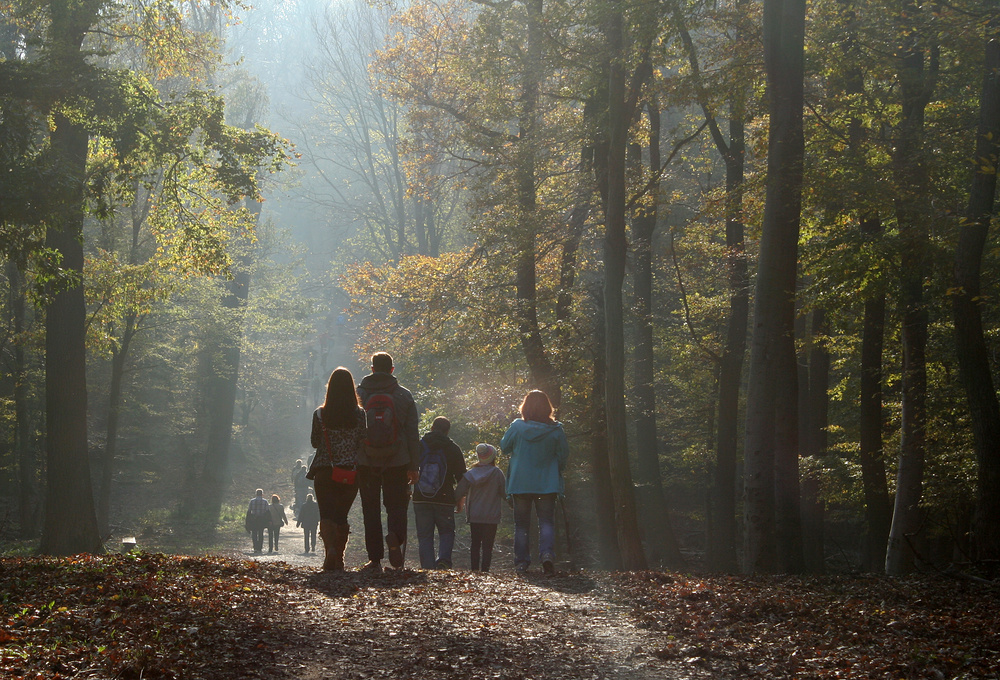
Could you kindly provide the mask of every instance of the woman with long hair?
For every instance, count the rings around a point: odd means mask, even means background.
[[[366,433],[364,412],[360,405],[352,373],[344,367],[338,367],[332,373],[327,384],[325,402],[315,410],[312,420],[311,443],[316,450],[307,478],[313,480],[320,517],[319,532],[325,547],[324,570],[343,570],[345,553],[349,535],[348,513],[358,493],[358,486],[356,481],[357,455]]]
[[[513,501],[515,527],[514,546],[515,568],[520,572],[526,572],[530,564],[529,528],[531,508],[535,508],[538,521],[538,552],[545,574],[554,574],[555,507],[557,498],[564,494],[563,472],[569,452],[568,442],[562,425],[554,419],[554,409],[547,395],[539,390],[531,390],[525,397],[519,409],[521,417],[513,421],[501,440],[501,450],[510,457],[506,491]]]

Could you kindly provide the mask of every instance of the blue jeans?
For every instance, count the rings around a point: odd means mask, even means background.
[[[534,504],[538,522],[539,541],[538,550],[541,561],[554,560],[555,510],[557,494],[513,494],[515,531],[514,536],[514,557],[515,567],[526,569],[530,562],[529,530],[531,508]]]
[[[434,532],[436,526],[439,536],[439,549],[438,560],[446,561],[450,565],[452,561],[452,555],[455,538],[454,506],[431,503],[414,502],[415,527],[417,536],[421,569],[433,569],[436,565],[434,543]]]

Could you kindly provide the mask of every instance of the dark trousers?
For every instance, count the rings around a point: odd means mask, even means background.
[[[254,552],[262,552],[264,534],[264,530],[263,526],[252,526],[250,530],[253,547]]]
[[[407,513],[410,496],[410,492],[407,474],[408,465],[401,466],[384,468],[368,466],[359,466],[358,470],[359,490],[361,498],[365,530],[365,542],[368,558],[372,561],[381,561],[385,555],[385,547],[382,530],[381,510],[380,503],[386,508],[386,531],[394,533],[401,543],[405,543],[407,531]]]
[[[331,468],[322,468],[322,473],[318,474],[314,482],[314,486],[321,519],[331,521],[335,524],[347,524],[349,511],[358,493],[358,487],[355,483],[350,485],[332,481],[330,477]]]
[[[268,533],[269,551],[276,551],[278,548],[278,543],[281,526],[279,525],[273,525],[268,527]]]
[[[471,570],[488,572],[491,564],[493,550],[498,524],[476,523],[470,523],[471,535]]]
[[[307,553],[315,550],[317,539],[317,527],[316,523],[311,525],[303,525],[305,552]]]

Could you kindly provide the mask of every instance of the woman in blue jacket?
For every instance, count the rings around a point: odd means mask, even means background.
[[[526,395],[520,407],[521,418],[513,421],[501,440],[501,450],[510,457],[506,493],[513,501],[515,527],[514,546],[515,568],[520,572],[526,572],[530,564],[530,551],[528,531],[531,509],[534,504],[539,526],[539,554],[545,574],[554,574],[555,507],[557,498],[564,494],[563,470],[569,453],[567,439],[562,425],[553,418],[554,409],[547,395],[540,390],[533,390]]]

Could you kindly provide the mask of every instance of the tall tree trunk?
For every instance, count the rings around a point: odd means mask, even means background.
[[[117,436],[119,428],[122,399],[122,387],[128,354],[136,329],[136,314],[129,314],[126,319],[126,323],[119,346],[113,353],[109,388],[107,425],[104,450],[100,461],[101,467],[100,482],[97,506],[98,524],[103,537],[110,534],[110,502],[117,447]]]
[[[974,163],[975,171],[966,215],[961,225],[954,266],[954,293],[952,297],[956,344],[961,377],[969,406],[978,463],[975,512],[972,530],[974,556],[990,562],[993,571],[1000,567],[1000,412],[982,322],[981,291],[981,266],[996,194],[997,176],[996,164],[1000,149],[1000,38],[995,18],[985,50],[984,71]]]
[[[924,111],[933,92],[937,63],[935,50],[923,44],[921,32],[915,25],[903,29],[899,77],[901,96],[901,114],[893,163],[897,186],[895,206],[901,245],[900,273],[900,299],[903,310],[902,341],[902,424],[895,499],[886,557],[886,574],[901,575],[914,567],[913,539],[921,526],[921,502],[926,436],[926,349],[928,333],[928,316],[923,293],[924,281],[929,269],[929,232],[927,222],[930,212],[926,197],[927,180],[923,146]],[[902,15],[910,20],[917,20],[921,10],[909,0],[902,4]]]
[[[880,286],[877,291],[870,293],[864,304],[861,356],[859,429],[860,445],[859,457],[861,468],[867,530],[865,563],[868,570],[880,571],[884,569],[886,548],[890,527],[892,506],[889,495],[884,458],[883,429],[884,422],[883,403],[882,366],[886,300],[884,290]],[[869,238],[881,238],[883,231],[881,219],[869,217],[861,221],[861,231]]]
[[[17,474],[17,498],[20,533],[22,538],[29,539],[37,536],[40,511],[38,459],[35,446],[31,439],[31,426],[26,353],[24,338],[26,319],[25,279],[18,263],[11,258],[6,264],[8,283],[8,305],[11,317],[10,326],[16,339],[12,344],[13,364],[14,438],[13,445]]]
[[[729,132],[727,141],[708,102],[708,95],[702,81],[698,55],[679,4],[674,3],[671,11],[686,50],[699,101],[713,140],[726,165],[725,212],[726,266],[729,282],[729,309],[726,326],[726,338],[718,370],[716,455],[709,506],[709,531],[706,560],[710,570],[733,572],[737,570],[737,535],[736,496],[739,420],[739,401],[745,355],[749,305],[749,278],[744,239],[743,208],[745,149],[745,92],[737,91],[729,98]],[[743,34],[740,15],[737,20],[734,40],[738,42]],[[745,6],[745,0],[737,0],[737,7]]]
[[[794,346],[794,301],[804,148],[802,118],[803,94],[803,51],[805,0],[765,0],[763,33],[769,104],[769,133],[766,196],[755,298],[746,427],[744,493],[744,570],[749,573],[770,572],[795,563],[793,537],[790,528],[798,522],[790,515],[793,503],[797,515],[797,450],[789,450],[797,436],[796,376]],[[779,523],[782,528],[783,549],[777,547]],[[789,473],[793,465],[796,469],[794,477]]]
[[[622,296],[627,254],[625,213],[626,205],[625,158],[629,115],[626,111],[626,78],[623,62],[623,20],[620,7],[611,8],[607,36],[610,59],[608,124],[609,128],[607,202],[605,214],[606,230],[604,247],[607,378],[605,385],[605,395],[611,480],[616,506],[615,517],[623,568],[629,570],[646,569],[646,560],[638,527],[633,484],[629,463],[626,425],[625,386],[624,315]]]
[[[606,381],[606,362],[605,323],[603,289],[593,295],[595,308],[594,321],[594,340],[593,371],[590,401],[591,449],[596,507],[597,536],[599,547],[600,561],[603,567],[610,570],[620,570],[623,564],[616,531],[614,494],[610,482],[611,476],[607,432],[607,420],[604,393]]]
[[[661,477],[656,419],[655,366],[652,299],[653,295],[652,245],[657,221],[657,207],[659,203],[659,182],[655,182],[651,191],[653,199],[646,205],[639,207],[632,221],[633,249],[634,254],[633,277],[635,324],[635,344],[633,361],[636,440],[638,471],[641,487],[645,492],[645,530],[647,549],[652,563],[678,569],[684,568],[684,560],[674,535],[668,511],[668,505]],[[660,110],[654,101],[646,105],[650,129],[649,158],[650,177],[658,177],[660,173]],[[641,161],[641,150],[636,146],[636,159]]]
[[[561,401],[560,384],[545,348],[538,321],[536,270],[536,243],[538,228],[536,174],[536,157],[540,76],[542,57],[542,0],[529,0],[525,3],[527,10],[527,51],[524,67],[519,125],[517,160],[517,191],[522,231],[518,236],[516,262],[516,297],[519,329],[532,386],[546,392],[557,407]]]
[[[45,382],[46,406],[47,493],[44,525],[40,550],[43,554],[62,555],[103,551],[93,499],[87,432],[86,335],[86,311],[83,284],[79,281],[54,295],[46,311],[46,359]],[[46,229],[46,246],[61,254],[63,270],[82,277],[84,259],[83,250],[84,189],[89,138],[86,130],[57,113],[53,118],[55,127],[50,136],[53,155],[60,175],[68,184],[59,188],[60,196],[54,202],[63,208],[57,224]],[[74,65],[82,64],[82,28],[72,26],[74,16],[60,13],[53,18],[52,33],[63,47],[60,54]]]
[[[802,456],[812,458],[811,471],[802,478],[802,510],[804,566],[809,573],[823,573],[825,569],[824,548],[824,526],[825,506],[820,493],[820,478],[821,462],[827,451],[827,434],[829,403],[828,391],[830,359],[825,342],[830,330],[825,310],[818,308],[813,313],[808,356],[808,378],[805,399],[800,401],[805,409],[801,417],[806,427],[800,428],[803,436]]]

